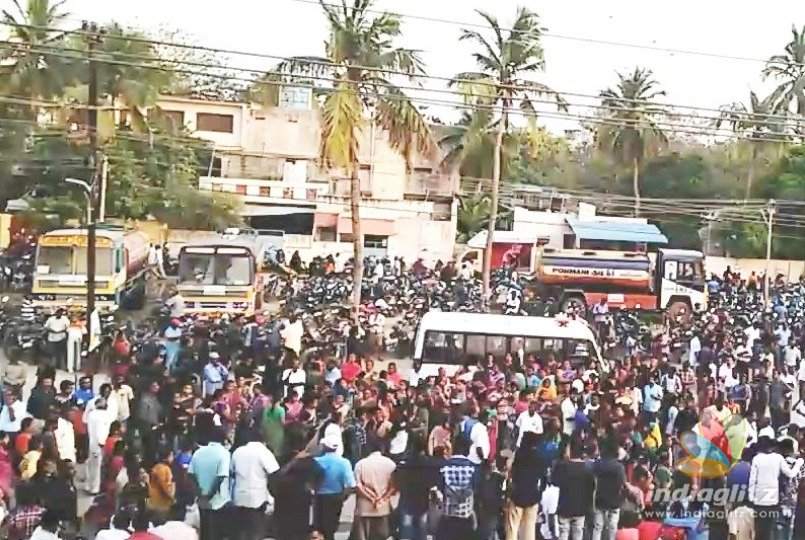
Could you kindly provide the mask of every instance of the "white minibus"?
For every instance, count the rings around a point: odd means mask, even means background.
[[[557,360],[570,360],[575,365],[588,363],[593,360],[603,364],[600,350],[593,333],[586,322],[556,318],[477,313],[430,311],[423,316],[416,337],[414,359],[422,361],[422,372],[424,376],[436,375],[439,369],[443,367],[448,375],[452,375],[463,365],[470,367],[491,353],[498,359],[510,353],[515,357],[524,358],[533,353],[543,362],[550,351]]]

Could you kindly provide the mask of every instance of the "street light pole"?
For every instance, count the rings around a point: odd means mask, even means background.
[[[771,252],[773,229],[773,220],[776,213],[776,203],[773,199],[768,201],[767,205],[764,211],[767,222],[766,260],[765,266],[764,295],[765,304],[768,306],[770,293],[770,289],[772,281],[770,274],[770,268]]]
[[[88,194],[89,200],[87,221],[87,251],[86,312],[88,322],[95,308],[96,251],[97,237],[96,210],[97,200],[96,191],[98,183],[97,178],[99,170],[98,147],[97,141],[98,85],[97,65],[94,54],[97,46],[100,42],[97,24],[84,21],[81,28],[85,32],[84,37],[87,47],[89,75],[88,94],[88,134],[90,154],[90,167],[92,178]]]

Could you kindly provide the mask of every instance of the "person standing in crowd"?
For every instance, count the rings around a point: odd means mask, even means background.
[[[756,512],[755,525],[755,533],[759,539],[772,538],[774,533],[776,512],[774,509],[780,505],[780,485],[781,475],[789,479],[797,477],[803,465],[803,458],[798,458],[791,467],[777,450],[776,443],[768,437],[761,436],[756,443],[759,451],[752,460],[751,465],[748,490],[749,501],[753,504]]]
[[[210,442],[193,453],[187,472],[194,481],[198,491],[197,502],[200,514],[200,540],[217,540],[226,537],[229,527],[226,521],[226,507],[231,502],[230,491],[230,477],[231,459],[230,454],[223,445],[225,438],[224,430],[214,429]]]
[[[19,359],[15,354],[8,358],[2,377],[2,382],[5,390],[13,391],[18,395],[21,393],[22,389],[25,384],[27,379],[27,375],[25,366],[19,362]]]
[[[95,403],[86,420],[89,448],[88,460],[86,466],[86,478],[85,489],[87,493],[95,495],[101,493],[101,473],[103,449],[107,439],[111,425],[114,419],[108,410],[106,400],[101,397]]]
[[[525,431],[519,438],[519,444],[514,456],[509,478],[510,484],[510,496],[505,512],[506,517],[505,526],[506,540],[517,540],[519,536],[523,540],[535,540],[540,494],[540,486],[537,480],[541,474],[540,454],[537,448],[539,441],[539,435],[534,431]]]
[[[439,540],[461,540],[472,537],[475,531],[474,522],[476,516],[475,511],[476,497],[480,489],[480,470],[477,464],[468,457],[470,450],[470,443],[467,437],[462,436],[456,439],[453,456],[446,460],[440,469],[440,489],[443,499],[443,510],[434,539]]]
[[[54,367],[60,367],[64,365],[63,360],[66,354],[67,330],[70,325],[70,321],[65,314],[64,309],[60,308],[46,320],[44,327],[47,332],[47,340],[49,352],[49,366]]]
[[[262,442],[262,435],[260,431],[250,431],[250,439],[248,443],[238,448],[233,452],[231,460],[231,474],[233,483],[232,500],[240,526],[236,539],[247,540],[264,537],[266,506],[275,502],[268,489],[269,483],[269,477],[280,469],[279,465],[273,453]]]
[[[171,466],[173,459],[173,452],[167,448],[161,448],[157,454],[157,462],[150,471],[149,480],[149,487],[147,504],[153,520],[159,523],[167,521],[174,506],[176,499],[176,485],[174,481]]]
[[[611,441],[605,440],[601,447],[601,458],[592,466],[595,477],[595,510],[592,534],[592,540],[615,540],[620,516],[620,510],[623,504],[626,491],[626,474],[624,466],[617,458],[617,451]]]
[[[17,390],[9,388],[3,391],[3,401],[4,405],[0,411],[0,429],[5,433],[13,440],[21,430],[22,421],[26,418],[32,417],[26,410],[26,405],[21,401]]]
[[[219,353],[215,351],[209,352],[209,362],[204,366],[203,373],[203,377],[204,397],[210,397],[218,390],[222,389],[229,376],[229,370],[221,363]]]
[[[356,484],[356,502],[351,535],[352,540],[371,540],[389,537],[391,530],[390,518],[392,513],[391,497],[395,494],[396,488],[392,480],[396,467],[396,463],[383,454],[377,442],[370,446],[368,456],[357,462],[354,469]]]
[[[314,528],[322,533],[324,540],[334,540],[338,526],[344,501],[351,493],[355,492],[357,485],[356,479],[351,465],[348,460],[337,454],[338,447],[343,449],[343,443],[339,436],[331,434],[324,436],[320,442],[323,451],[322,455],[315,458],[316,463],[320,469],[320,479],[315,489],[314,508]]]
[[[559,497],[557,511],[559,540],[582,540],[585,527],[585,519],[594,509],[595,477],[593,470],[586,465],[584,458],[584,450],[581,444],[575,439],[568,444],[568,457],[557,463],[552,474],[553,482],[559,489]]]

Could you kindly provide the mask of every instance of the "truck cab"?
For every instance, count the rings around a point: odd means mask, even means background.
[[[654,289],[658,299],[658,308],[668,311],[669,315],[674,319],[680,316],[687,316],[691,310],[701,310],[706,309],[708,296],[706,289],[706,275],[704,265],[704,255],[700,251],[676,249],[658,249],[654,274]]]

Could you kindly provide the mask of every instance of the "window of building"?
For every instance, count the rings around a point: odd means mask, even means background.
[[[388,236],[370,235],[364,235],[364,248],[388,248]]]
[[[271,191],[269,186],[260,186],[259,191],[260,196],[267,197],[271,195],[270,191]]]
[[[235,187],[235,193],[242,195],[245,195],[247,191],[247,186],[242,184],[237,184]]]
[[[160,113],[165,117],[167,123],[172,127],[176,129],[182,128],[185,123],[185,115],[184,111],[172,110],[164,110]]]
[[[233,115],[229,115],[206,113],[197,113],[197,130],[200,131],[216,132],[229,133],[233,133]]]
[[[321,227],[317,229],[317,241],[325,241],[332,242],[336,241],[337,237],[337,232],[335,227]]]
[[[279,102],[279,107],[288,109],[301,110],[307,110],[311,108],[312,90],[311,88],[299,87],[282,87],[280,91]]]

